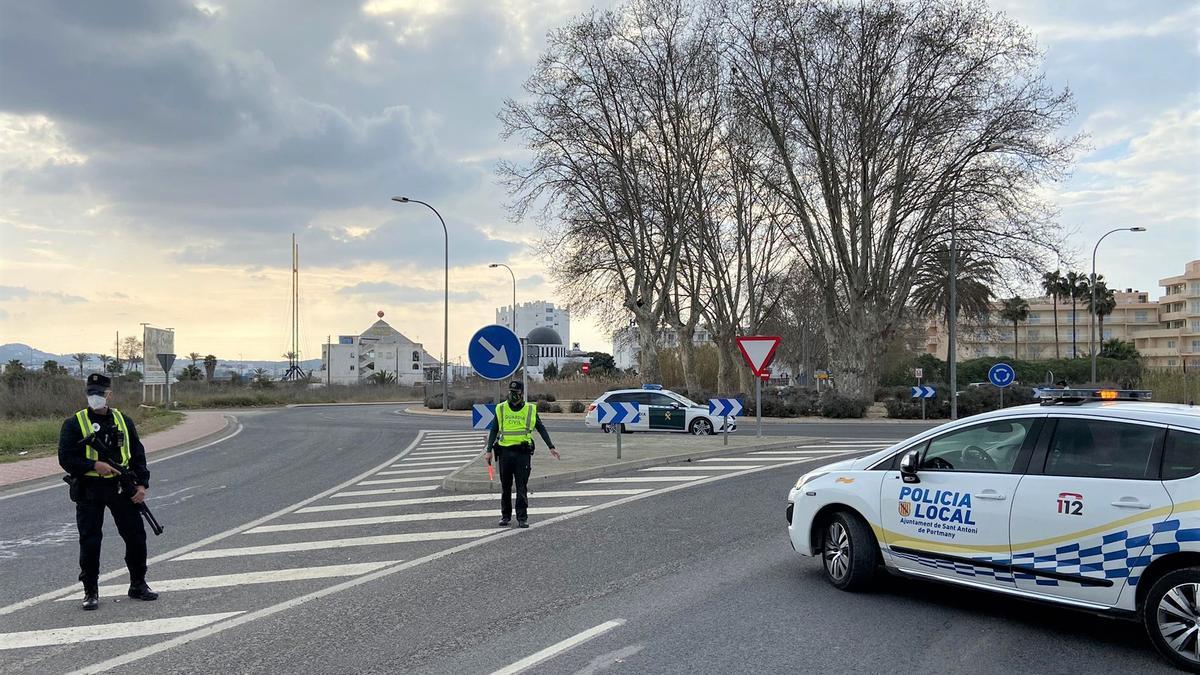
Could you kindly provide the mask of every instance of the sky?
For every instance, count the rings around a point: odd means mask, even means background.
[[[400,194],[433,204],[446,221],[450,243],[450,361],[463,357],[470,335],[512,297],[511,278],[488,263],[505,262],[515,270],[518,300],[558,301],[547,270],[533,251],[538,225],[509,220],[506,194],[494,177],[497,161],[524,157],[518,141],[501,141],[496,114],[505,98],[519,96],[551,29],[593,6],[584,0],[272,0],[260,1],[126,0],[118,2],[0,0],[0,343],[23,342],[49,352],[111,352],[115,333],[140,334],[140,322],[176,329],[176,352],[214,353],[224,360],[277,359],[290,345],[290,238],[294,232],[299,246],[302,356],[316,359],[327,335],[360,334],[381,310],[393,326],[437,356],[441,353],[444,234],[432,210],[389,200]],[[1114,233],[1101,248],[1097,263],[1112,285],[1159,292],[1158,278],[1182,273],[1185,262],[1200,258],[1200,3],[1169,0],[1151,2],[992,0],[989,5],[1028,27],[1044,52],[1047,81],[1073,91],[1079,112],[1068,132],[1090,135],[1069,179],[1046,189],[1082,268],[1097,237],[1115,227],[1144,226],[1147,233]],[[586,349],[611,351],[611,339],[590,319],[573,316],[571,335]]]

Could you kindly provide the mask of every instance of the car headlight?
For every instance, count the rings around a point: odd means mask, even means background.
[[[829,471],[821,469],[817,469],[809,472],[801,476],[797,481],[793,489],[801,489],[808,483],[829,473]]]

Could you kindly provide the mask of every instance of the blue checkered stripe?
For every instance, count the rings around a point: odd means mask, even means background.
[[[1131,586],[1136,586],[1141,574],[1149,563],[1159,556],[1180,551],[1184,542],[1200,542],[1200,528],[1183,528],[1179,519],[1147,524],[1085,539],[1050,550],[1017,553],[1013,558],[981,556],[973,556],[977,560],[1075,575],[1115,580],[1126,579]],[[1058,586],[1072,582],[1046,578],[1026,572],[1014,573],[911,554],[892,551],[892,555],[913,561],[925,567],[953,572],[961,576],[992,579],[1001,582],[1012,582],[1016,580],[1030,580],[1040,586]]]

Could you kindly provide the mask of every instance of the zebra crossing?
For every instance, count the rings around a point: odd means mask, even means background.
[[[405,563],[431,559],[456,546],[515,531],[494,527],[498,516],[497,494],[439,494],[442,480],[483,453],[484,433],[424,430],[413,444],[395,459],[321,495],[151,565],[151,585],[165,595],[155,603],[120,602],[128,585],[117,582],[101,585],[101,613],[32,611],[40,602],[10,612],[1,607],[0,652],[67,645],[97,640],[148,641],[147,636],[160,636],[231,625],[267,608],[329,590],[332,585],[401,568]],[[529,512],[535,521],[573,514],[592,507],[657,490],[751,470],[771,468],[793,462],[836,457],[884,447],[887,443],[864,440],[783,449],[751,451],[682,464],[650,467],[618,475],[584,479],[556,489],[534,492]],[[77,586],[48,598],[50,607],[80,600]],[[395,585],[394,592],[403,594],[402,585]]]

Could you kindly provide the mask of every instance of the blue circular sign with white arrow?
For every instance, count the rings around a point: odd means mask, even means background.
[[[999,388],[1005,388],[1011,385],[1015,380],[1015,371],[1009,364],[1003,363],[997,363],[990,368],[988,372],[988,379],[990,383]]]
[[[499,325],[489,325],[478,330],[471,339],[468,350],[468,357],[472,367],[481,377],[491,380],[502,380],[511,377],[521,365],[521,344],[516,334],[507,327]]]

